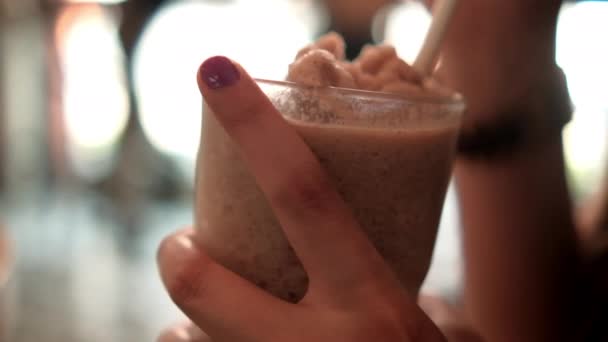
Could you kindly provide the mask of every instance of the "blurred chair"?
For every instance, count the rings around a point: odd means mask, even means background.
[[[131,68],[131,55],[140,33],[147,20],[161,2],[147,1],[129,1],[121,3],[70,1],[46,1],[43,7],[43,16],[48,24],[45,37],[47,49],[46,70],[48,78],[47,97],[49,153],[51,162],[50,181],[64,189],[80,190],[93,189],[99,194],[105,194],[116,209],[118,218],[129,228],[137,227],[142,206],[151,199],[173,199],[179,191],[178,176],[174,171],[171,161],[150,145],[143,132],[138,118],[132,83]]]
[[[0,195],[5,191],[5,166],[6,156],[5,158],[6,150],[6,119],[4,99],[4,75],[3,77],[4,61],[5,58],[2,52],[3,51],[4,41],[2,33],[3,31],[4,33],[5,11],[4,5],[0,5]]]
[[[1,146],[4,152],[0,159],[2,164],[4,188],[5,192],[18,189],[22,190],[40,186],[48,167],[43,149],[45,138],[46,117],[42,114],[44,105],[43,96],[44,73],[40,71],[44,61],[42,32],[43,28],[38,9],[38,2],[31,0],[0,0],[0,19],[2,27],[0,34],[1,47],[0,52],[0,89],[0,97],[2,97],[1,120],[2,137]]]

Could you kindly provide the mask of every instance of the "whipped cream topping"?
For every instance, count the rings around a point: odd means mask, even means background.
[[[441,86],[431,77],[423,77],[398,56],[394,47],[384,44],[364,47],[358,57],[351,62],[345,59],[345,42],[339,34],[333,32],[323,36],[315,42],[305,47],[298,52],[295,60],[289,67],[287,80],[308,86],[319,87],[329,86],[391,93],[403,95],[427,95],[450,96],[453,92]]]

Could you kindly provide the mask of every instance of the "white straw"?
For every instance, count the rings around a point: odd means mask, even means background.
[[[413,65],[414,69],[422,75],[430,75],[433,71],[435,67],[440,49],[445,36],[446,31],[450,22],[456,6],[457,0],[435,0],[435,3],[433,7],[433,17],[431,25],[427,34],[423,45]]]

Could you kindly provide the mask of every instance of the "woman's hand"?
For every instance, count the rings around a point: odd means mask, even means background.
[[[158,258],[161,277],[172,299],[194,323],[209,335],[213,341],[262,341],[266,342],[295,341],[339,342],[398,341],[444,341],[444,337],[418,306],[415,299],[406,293],[392,272],[362,231],[350,211],[336,191],[314,155],[290,125],[286,122],[243,68],[224,57],[213,57],[202,64],[198,76],[199,87],[205,99],[226,131],[239,147],[242,157],[264,193],[280,222],[286,236],[308,273],[310,287],[301,302],[293,304],[279,300],[210,259],[196,242],[196,234],[190,229],[166,238],[160,248]]]
[[[436,297],[423,295],[419,298],[418,303],[424,311],[433,321],[439,328],[449,342],[484,342],[468,321],[463,311],[450,305],[440,298]],[[173,326],[162,333],[157,342],[211,342],[211,339],[194,324],[190,322]]]

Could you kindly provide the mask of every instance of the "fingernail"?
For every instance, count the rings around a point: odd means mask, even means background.
[[[201,65],[200,76],[207,86],[212,89],[217,89],[233,85],[240,79],[240,73],[234,64],[227,58],[223,56],[216,56],[208,59]]]

